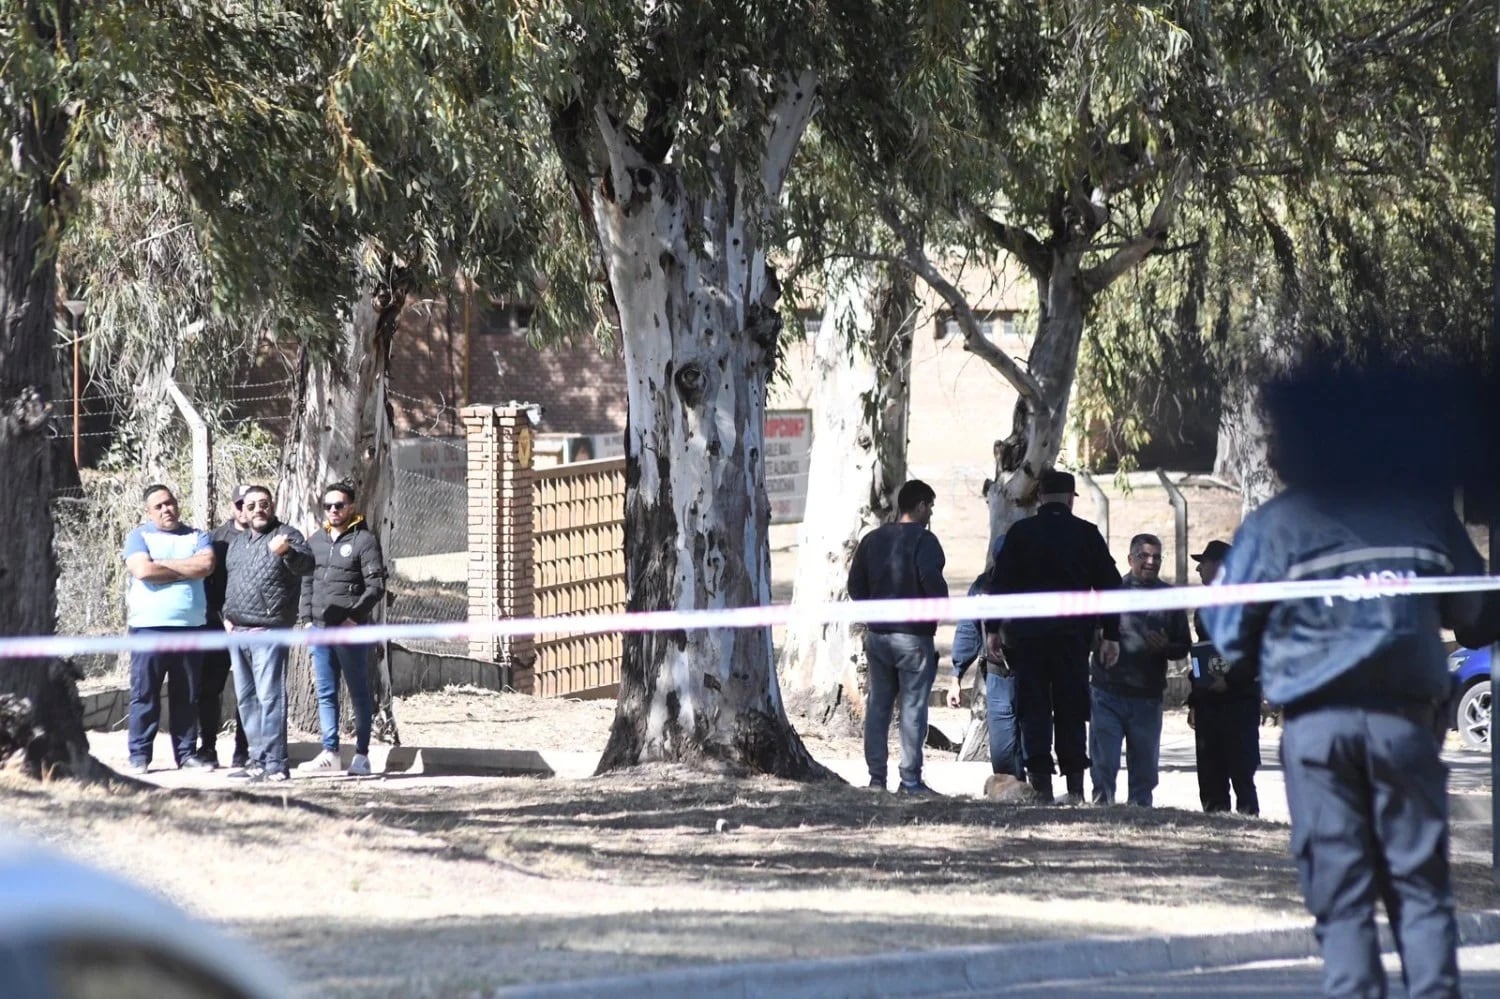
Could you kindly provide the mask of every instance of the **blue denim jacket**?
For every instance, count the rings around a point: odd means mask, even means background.
[[[985,653],[985,639],[981,620],[965,619],[957,624],[952,645],[952,656],[953,674],[955,678],[961,679],[969,668]],[[984,593],[988,574],[984,573],[977,577],[969,589],[967,595],[973,596]]]
[[[1439,637],[1440,627],[1474,627],[1470,613],[1479,601],[1428,595],[1368,598],[1357,596],[1204,608],[1202,616],[1221,654],[1231,663],[1258,662],[1266,698],[1286,706],[1329,698],[1344,703],[1381,704],[1441,701],[1450,694],[1445,651]],[[1240,528],[1215,585],[1286,580],[1482,574],[1484,563],[1447,502],[1403,495],[1332,495],[1291,488],[1249,515]]]

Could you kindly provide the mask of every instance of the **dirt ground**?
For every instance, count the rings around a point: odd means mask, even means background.
[[[0,823],[149,885],[195,913],[255,942],[285,970],[303,996],[479,997],[504,984],[597,976],[701,962],[839,955],[1099,935],[1215,931],[1305,924],[1281,824],[1180,811],[998,805],[975,799],[913,801],[837,783],[812,785],[703,775],[678,768],[645,768],[589,779],[387,777],[303,779],[273,789],[164,791],[131,782],[26,784],[0,776]],[[396,708],[407,744],[575,750],[603,746],[613,702],[541,701],[513,694],[457,689],[401,699]],[[1500,905],[1482,856],[1459,858],[1456,881],[1465,909]],[[850,739],[808,739],[820,758],[859,755]]]
[[[589,779],[402,776],[295,780],[287,785],[241,789],[211,778],[202,789],[166,791],[135,782],[28,784],[0,774],[0,824],[46,841],[60,850],[133,878],[261,948],[307,997],[480,997],[508,984],[584,978],[706,962],[845,955],[1089,936],[1228,931],[1307,924],[1287,850],[1287,828],[1274,822],[1182,811],[1001,805],[967,798],[915,801],[836,783],[809,785],[701,774],[678,768],[646,768]],[[614,714],[614,701],[563,701],[459,688],[398,699],[396,713],[405,745],[579,751],[602,749]],[[949,553],[949,586],[960,593],[982,566],[987,528],[975,491],[945,482],[953,496],[934,526]],[[1172,572],[1172,513],[1159,486],[1125,492],[1111,488],[1111,547],[1121,561],[1131,533],[1153,531],[1163,536]],[[1223,489],[1188,489],[1192,551],[1211,537],[1229,537],[1238,521],[1238,498]],[[1455,882],[1463,909],[1499,907],[1486,842],[1455,857]],[[797,526],[772,530],[776,599],[789,599]],[[803,738],[819,760],[860,758],[858,741],[808,731]],[[933,720],[955,734],[960,716],[936,709]],[[1091,500],[1080,497],[1079,514],[1092,516]]]

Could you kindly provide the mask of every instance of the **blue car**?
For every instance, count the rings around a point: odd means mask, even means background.
[[[1477,650],[1459,648],[1450,654],[1448,661],[1454,684],[1452,727],[1458,731],[1466,748],[1488,751],[1490,746],[1491,692],[1491,672],[1492,658],[1490,646]]]

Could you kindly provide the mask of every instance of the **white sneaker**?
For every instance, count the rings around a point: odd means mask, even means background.
[[[356,753],[352,758],[351,762],[347,770],[347,775],[360,776],[367,776],[371,774],[371,767],[368,755]]]
[[[325,749],[312,759],[297,766],[297,772],[302,773],[327,774],[340,772],[342,768],[339,752]]]

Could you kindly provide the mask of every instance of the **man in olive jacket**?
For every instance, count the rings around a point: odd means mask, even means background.
[[[302,591],[300,616],[315,628],[350,627],[366,623],[385,596],[386,571],[379,541],[356,508],[354,486],[339,482],[325,489],[323,505],[327,521],[309,539],[316,566]],[[339,749],[339,677],[347,685],[354,709],[356,745],[347,773],[366,776],[371,772],[368,756],[374,709],[368,674],[369,646],[314,644],[311,649],[323,750],[316,758],[299,766],[299,772],[328,774],[343,770]]]
[[[227,547],[223,619],[225,629],[236,634],[290,627],[295,623],[303,577],[314,569],[313,555],[301,532],[277,519],[273,498],[267,488],[254,485],[245,491],[240,501],[246,518],[245,528],[232,536]],[[230,647],[236,696],[249,747],[248,765],[230,772],[229,776],[258,782],[287,780],[287,714],[285,677],[288,654],[286,646],[257,644]]]
[[[1090,749],[1094,804],[1113,804],[1123,744],[1128,775],[1128,802],[1150,808],[1158,777],[1164,694],[1169,661],[1187,656],[1191,644],[1186,611],[1177,610],[1132,612],[1121,616],[1119,658],[1109,667],[1096,657],[1091,667],[1091,706]],[[1129,571],[1122,578],[1123,588],[1146,590],[1171,588],[1160,576],[1163,545],[1155,534],[1138,534],[1130,540]]]

